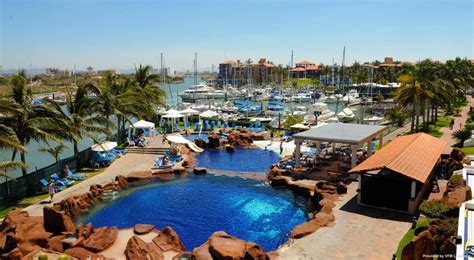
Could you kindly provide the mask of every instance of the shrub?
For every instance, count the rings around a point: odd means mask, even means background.
[[[424,214],[426,216],[432,218],[439,218],[444,216],[444,214],[448,212],[450,208],[449,205],[442,201],[438,200],[426,200],[421,203],[419,208],[420,212]]]
[[[448,237],[453,236],[457,234],[458,223],[458,219],[456,217],[452,217],[450,218],[438,219],[434,221],[438,227],[438,231],[446,237]]]
[[[449,182],[451,185],[456,187],[462,185],[464,182],[463,176],[460,174],[454,174],[456,175],[452,175],[449,179]]]

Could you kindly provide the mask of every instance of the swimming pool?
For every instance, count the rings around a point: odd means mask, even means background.
[[[184,135],[182,136],[186,138],[186,139],[190,141],[194,141],[195,139],[200,138],[204,140],[206,142],[208,142],[208,134],[206,133],[200,133],[202,134],[196,133],[192,133],[194,134]]]
[[[191,250],[205,242],[213,232],[222,230],[233,236],[260,244],[266,251],[275,250],[278,246],[287,241],[288,235],[295,225],[308,221],[307,215],[306,200],[288,190],[277,190],[260,181],[236,177],[205,175],[203,176],[191,176],[170,181],[159,181],[137,188],[130,189],[122,192],[120,198],[109,204],[98,204],[89,214],[78,221],[85,223],[91,222],[95,227],[108,226],[117,226],[121,228],[131,227],[138,223],[154,224],[158,229],[162,229],[166,226],[170,226],[175,229],[183,241],[187,250]]]
[[[235,152],[231,153],[227,152],[225,149],[207,150],[204,152],[197,155],[197,163],[199,167],[204,167],[210,169],[233,172],[257,172],[266,173],[268,170],[271,164],[278,162],[280,160],[280,156],[276,153],[274,151],[255,148],[245,148],[235,147]]]

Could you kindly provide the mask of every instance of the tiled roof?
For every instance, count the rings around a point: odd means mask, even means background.
[[[309,65],[314,64],[316,63],[306,60],[298,62],[295,64],[300,65]]]
[[[308,66],[304,69],[309,70],[317,70],[320,68],[318,66],[314,65],[315,66],[312,65],[310,66]]]
[[[224,64],[235,64],[236,62],[232,60],[227,60],[222,63]]]
[[[297,68],[292,68],[290,71],[294,72],[305,71],[305,69],[301,67],[295,67]]]
[[[270,63],[262,63],[263,66],[266,67],[271,68],[276,66]]]
[[[373,155],[350,171],[351,173],[358,172],[368,171],[385,168],[389,169],[409,178],[423,183],[427,180],[440,157],[446,145],[445,141],[431,136],[424,133],[420,133],[399,137],[395,139]]]

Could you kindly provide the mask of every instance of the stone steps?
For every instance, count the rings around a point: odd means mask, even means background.
[[[156,148],[138,147],[129,147],[128,149],[127,147],[128,153],[143,154],[153,154],[160,155],[164,154],[165,151],[169,151],[169,149],[165,148]]]

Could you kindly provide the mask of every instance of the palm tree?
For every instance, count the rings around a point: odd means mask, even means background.
[[[79,152],[78,147],[78,142],[85,137],[89,138],[96,142],[100,142],[96,138],[95,133],[101,133],[107,135],[111,135],[111,131],[107,128],[112,125],[110,121],[100,114],[100,103],[88,95],[92,92],[98,92],[97,88],[91,84],[78,85],[74,95],[71,92],[67,93],[66,104],[67,113],[61,109],[59,105],[54,102],[50,102],[51,106],[53,106],[62,122],[63,131],[67,133],[64,138],[70,141],[72,141],[73,145],[74,156],[77,157]]]
[[[61,173],[59,162],[59,157],[62,152],[68,147],[63,144],[58,144],[58,145],[51,147],[52,146],[40,148],[39,151],[48,153],[53,157],[55,158],[57,169],[58,174],[62,174]]]
[[[60,138],[65,137],[65,132],[57,126],[62,125],[57,113],[49,107],[45,105],[33,105],[31,96],[25,86],[25,78],[20,74],[13,75],[10,81],[12,92],[10,98],[10,103],[9,107],[14,109],[7,113],[7,116],[0,118],[0,123],[9,127],[14,131],[20,145],[24,147],[26,145],[32,140],[48,142],[50,140],[60,142]],[[12,157],[12,162],[16,156],[16,152],[20,152],[20,160],[24,165],[26,161],[25,156],[26,150],[14,149]],[[24,177],[28,174],[25,167],[21,170]]]
[[[131,123],[130,118],[133,117],[137,117],[145,115],[153,115],[156,106],[147,102],[143,102],[142,88],[133,83],[130,79],[119,76],[113,76],[109,74],[105,76],[103,81],[97,89],[98,93],[97,99],[100,105],[100,113],[108,120],[112,114],[117,117],[117,141],[119,144],[127,122]]]
[[[456,130],[456,131],[452,133],[452,137],[458,140],[460,144],[461,147],[463,147],[464,143],[467,139],[471,138],[472,132],[472,128],[470,127],[465,127],[462,129]]]
[[[392,123],[393,124],[399,127],[402,127],[405,123],[406,118],[407,120],[408,115],[403,107],[398,105],[389,110],[387,114],[387,119],[391,121]]]
[[[140,65],[135,71],[133,81],[138,87],[137,91],[141,94],[141,102],[145,101],[150,103],[150,105],[163,106],[165,105],[165,101],[166,93],[163,89],[152,83],[156,83],[157,75],[151,74],[151,66],[144,66]],[[153,116],[154,112],[151,108],[149,111],[148,116]]]
[[[26,169],[26,165],[21,162],[17,161],[9,161],[7,162],[0,162],[0,176],[5,178],[5,182],[7,187],[7,196],[11,195],[10,194],[10,188],[8,183],[9,179],[14,180],[14,178],[10,177],[7,172],[10,169],[15,169],[17,168]]]

